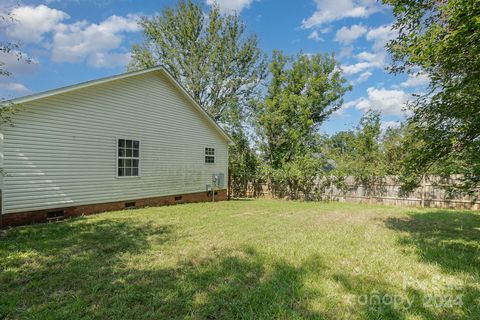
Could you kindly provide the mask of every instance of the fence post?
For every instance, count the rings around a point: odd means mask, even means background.
[[[227,180],[227,200],[229,200],[231,199],[232,185],[231,173],[229,169],[228,171]]]
[[[334,178],[330,177],[330,193],[329,191],[330,195],[329,197],[330,199],[328,200],[333,201],[333,179]]]
[[[2,202],[3,198],[3,193],[2,195],[3,190],[1,188],[0,190],[0,230],[3,226],[3,200]]]
[[[424,173],[422,177],[421,192],[421,207],[424,208],[425,206],[425,192],[426,186],[425,179],[425,175]]]

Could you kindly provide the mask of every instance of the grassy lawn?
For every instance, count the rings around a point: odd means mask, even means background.
[[[56,223],[11,229],[3,232],[0,239],[0,318],[71,319],[233,319],[480,319],[480,214],[465,211],[425,210],[337,203],[312,203],[268,200],[217,202],[114,212]]]

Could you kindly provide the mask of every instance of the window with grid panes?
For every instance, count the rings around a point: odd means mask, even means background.
[[[117,173],[118,177],[136,177],[140,176],[140,141],[131,139],[118,139],[117,156]]]
[[[213,148],[207,148],[209,147],[205,148],[205,163],[210,164],[216,163],[215,162],[215,149]]]

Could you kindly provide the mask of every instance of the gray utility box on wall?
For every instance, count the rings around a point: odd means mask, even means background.
[[[225,181],[224,174],[222,173],[216,173],[212,175],[212,181],[217,188],[220,187],[224,187],[225,185]]]

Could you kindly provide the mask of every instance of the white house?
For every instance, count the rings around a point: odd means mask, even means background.
[[[13,126],[2,126],[2,137],[0,147],[3,172],[0,183],[2,194],[2,226],[23,224],[126,208],[199,201],[222,200],[226,198],[226,181],[228,166],[228,146],[230,139],[215,122],[162,66],[118,75],[11,100],[17,112],[12,115]],[[216,195],[211,193],[212,185],[216,185],[215,190]]]

